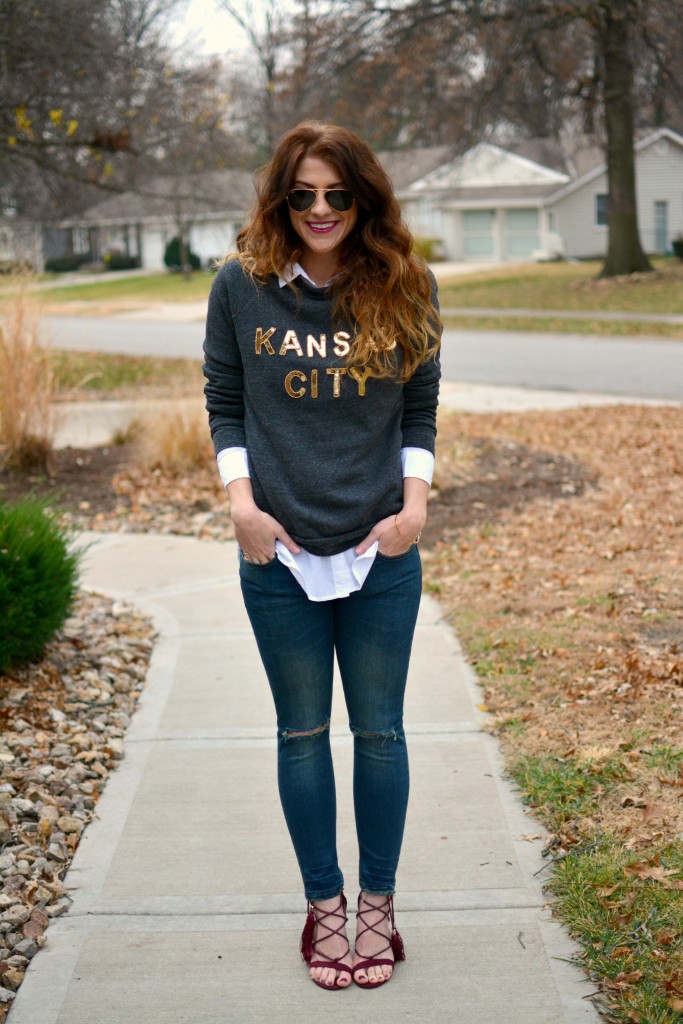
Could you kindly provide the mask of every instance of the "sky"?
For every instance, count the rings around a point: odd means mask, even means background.
[[[186,0],[182,13],[171,24],[171,38],[175,45],[184,45],[198,56],[205,56],[247,50],[248,43],[244,32],[232,18],[220,8],[216,0]],[[282,0],[281,6],[285,9],[296,7],[294,0]],[[258,0],[255,5],[258,11]]]
[[[186,47],[198,56],[204,56],[246,49],[247,41],[244,33],[234,20],[224,11],[220,10],[215,0],[188,0],[184,8],[184,13],[170,24],[170,34],[174,44]]]

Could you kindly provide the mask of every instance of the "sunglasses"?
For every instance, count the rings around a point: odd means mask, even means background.
[[[296,212],[301,213],[310,209],[314,204],[319,193],[323,193],[327,205],[332,209],[338,212],[346,212],[350,210],[355,200],[353,193],[349,189],[339,188],[322,189],[302,188],[294,188],[288,193],[287,200],[289,207]]]

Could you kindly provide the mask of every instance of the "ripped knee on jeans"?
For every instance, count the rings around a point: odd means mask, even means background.
[[[280,732],[282,737],[285,742],[291,739],[297,739],[309,737],[321,734],[329,730],[330,724],[329,719],[321,725],[308,730],[300,730],[284,729]]]
[[[370,731],[361,729],[351,724],[350,728],[353,735],[363,739],[374,739],[384,741],[391,740],[396,741],[399,735],[398,730],[393,728],[385,732],[379,731]]]

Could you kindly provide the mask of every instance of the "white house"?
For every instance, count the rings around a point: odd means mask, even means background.
[[[20,216],[18,204],[10,192],[0,190],[0,264],[27,263],[42,269],[42,241],[40,224],[29,218]]]
[[[89,260],[104,260],[109,253],[118,252],[138,259],[141,267],[164,270],[164,254],[168,242],[180,232],[181,224],[189,233],[190,248],[200,259],[203,265],[223,256],[234,246],[236,235],[254,198],[253,178],[251,173],[238,170],[204,172],[183,178],[161,177],[154,179],[139,191],[122,193],[106,199],[89,208],[80,217],[62,222],[62,228],[71,229],[74,253],[89,253]]]
[[[561,241],[552,231],[545,204],[546,197],[571,180],[567,173],[489,143],[481,143],[415,181],[398,193],[406,220],[414,233],[440,239],[445,257],[455,260],[472,259],[493,261],[529,259],[537,252],[562,253]]]
[[[415,234],[439,240],[445,258],[456,260],[516,261],[533,258],[570,257],[603,257],[607,248],[607,176],[604,155],[594,147],[585,147],[572,155],[550,140],[525,140],[510,148],[483,142],[396,189],[406,219]],[[642,138],[635,146],[638,217],[642,244],[648,253],[670,253],[672,239],[683,230],[683,136],[662,127]]]

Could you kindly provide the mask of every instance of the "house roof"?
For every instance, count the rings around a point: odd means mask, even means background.
[[[555,192],[551,197],[552,202],[561,199],[588,184],[607,171],[607,164],[602,151],[601,160],[575,179]],[[645,134],[634,144],[634,151],[636,155],[662,139],[666,139],[683,148],[683,137],[665,126]]]
[[[140,191],[129,191],[112,196],[88,208],[76,221],[80,224],[103,224],[128,223],[175,216],[180,202],[183,216],[195,216],[199,214],[232,213],[243,215],[253,202],[255,195],[253,177],[250,172],[238,170],[218,170],[180,177],[164,176],[153,179],[141,187]]]
[[[392,181],[395,191],[398,192],[406,188],[413,182],[453,159],[455,151],[453,146],[439,146],[380,151],[376,154]]]
[[[536,137],[523,139],[512,143],[500,146],[501,148],[526,159],[533,163],[565,175],[570,173],[566,154],[559,140],[549,137]]]
[[[496,201],[499,206],[515,205],[520,201],[524,200],[526,205],[542,204],[547,196],[557,192],[557,184],[547,184],[545,185],[497,186],[489,187],[463,187],[450,189],[440,196],[439,204],[442,208],[457,207],[467,204],[481,206]]]
[[[532,187],[536,194],[543,195],[549,185],[554,190],[570,180],[568,173],[545,166],[530,158],[488,142],[482,142],[419,178],[414,177],[411,183],[400,191],[400,197],[405,199],[437,194],[441,199],[457,198],[463,189],[484,189],[484,195],[504,194],[523,187]]]

